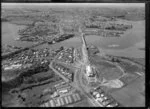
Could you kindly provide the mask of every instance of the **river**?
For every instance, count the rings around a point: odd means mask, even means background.
[[[22,29],[26,27],[27,26],[21,25],[12,24],[8,22],[2,22],[2,45],[5,44],[13,45],[19,47],[27,47],[33,45],[33,43],[32,42],[28,42],[24,41],[23,42],[14,40],[19,37],[18,32],[19,29]]]
[[[145,51],[143,50],[138,49],[141,48],[145,48],[145,21],[132,21],[120,20],[116,22],[125,22],[133,25],[133,28],[129,30],[128,29],[122,37],[107,37],[107,38],[99,36],[86,36],[86,40],[88,44],[92,44],[96,46],[101,50],[101,49],[106,53],[118,56],[134,57],[141,58],[145,57]],[[19,36],[17,32],[18,32],[19,29],[22,29],[26,27],[24,25],[20,25],[12,24],[8,22],[2,22],[2,44],[8,44],[18,46],[25,47],[33,45],[33,43],[24,41],[24,42],[17,41],[13,40]],[[45,44],[38,47],[36,48],[41,48],[45,47],[56,48],[60,46],[73,47],[77,47],[81,46],[81,38],[77,36],[77,37],[72,38],[59,43],[58,43],[51,45]],[[112,45],[118,45],[116,46],[110,46]]]

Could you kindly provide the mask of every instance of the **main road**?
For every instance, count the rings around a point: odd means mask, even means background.
[[[81,92],[83,94],[84,94],[87,99],[92,103],[94,107],[102,107],[102,105],[101,105],[96,101],[95,100],[90,94],[88,89],[87,88],[85,84],[83,84],[83,78],[82,78],[84,74],[83,75],[84,71],[84,65],[81,65],[81,68],[76,70],[75,74],[75,78],[74,81],[75,79],[74,83],[76,83],[76,85]]]
[[[82,93],[93,105],[93,106],[98,107],[102,107],[102,105],[100,105],[96,100],[95,102],[94,98],[90,95],[88,90],[86,90],[87,88],[83,83],[82,76],[83,78],[84,72],[84,67],[85,69],[84,65],[85,66],[83,62],[82,61],[81,59],[80,61],[74,64],[74,66],[76,69],[74,73],[74,81],[72,83],[68,83],[73,87],[74,87]],[[67,82],[68,82],[68,80],[65,76],[60,73],[54,68],[53,67],[53,62],[56,62],[57,58],[61,52],[59,52],[52,61],[49,66],[53,71],[61,77]]]

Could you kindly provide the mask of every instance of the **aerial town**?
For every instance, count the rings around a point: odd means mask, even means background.
[[[140,107],[145,106],[145,57],[133,57],[137,54],[130,56],[126,53],[122,56],[110,54],[107,52],[108,48],[113,49],[119,45],[108,45],[107,49],[102,45],[97,45],[102,42],[97,43],[91,40],[102,40],[107,41],[101,43],[110,43],[107,40],[124,40],[126,36],[134,37],[134,33],[133,29],[136,29],[144,19],[144,11],[134,10],[135,12],[131,9],[130,15],[126,15],[130,10],[101,9],[104,11],[98,11],[102,8],[91,8],[84,9],[81,7],[77,8],[73,7],[68,10],[68,8],[63,8],[51,7],[50,9],[48,5],[39,8],[38,6],[33,7],[20,5],[21,8],[14,6],[7,8],[8,6],[3,3],[2,6],[2,14],[1,18],[2,26],[2,50],[2,74],[1,78],[2,84],[2,106],[5,107]],[[139,49],[136,48],[137,52],[144,52],[145,48],[141,45]],[[141,31],[135,35],[143,35]],[[98,39],[94,39],[95,36]],[[106,10],[107,14],[104,13]],[[141,30],[144,31],[143,27]]]

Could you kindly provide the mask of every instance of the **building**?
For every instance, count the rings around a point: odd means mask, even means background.
[[[40,105],[40,107],[58,107],[70,104],[77,102],[81,100],[82,100],[82,98],[79,93],[74,93],[69,95],[61,97],[60,97],[53,99],[52,99],[47,102],[45,102],[45,103]]]
[[[68,93],[68,89],[61,89],[63,90],[59,90],[60,95],[61,94]]]

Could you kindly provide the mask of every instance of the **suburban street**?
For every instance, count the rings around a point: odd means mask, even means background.
[[[102,107],[102,105],[101,105],[96,101],[94,99],[89,93],[89,89],[87,89],[87,88],[83,83],[82,77],[84,74],[83,75],[84,71],[85,66],[83,61],[82,63],[83,60],[81,60],[79,61],[75,63],[74,62],[74,66],[70,65],[64,63],[59,61],[58,63],[65,64],[65,66],[77,68],[76,69],[74,73],[74,81],[70,83],[69,84],[73,87],[74,87],[82,93],[80,94],[82,94],[94,105],[92,106],[100,107],[98,106]],[[61,77],[67,82],[69,82],[69,80],[63,75],[53,68],[52,63],[57,61],[57,57],[58,57],[60,53],[59,52],[52,61],[49,66],[53,71]]]

